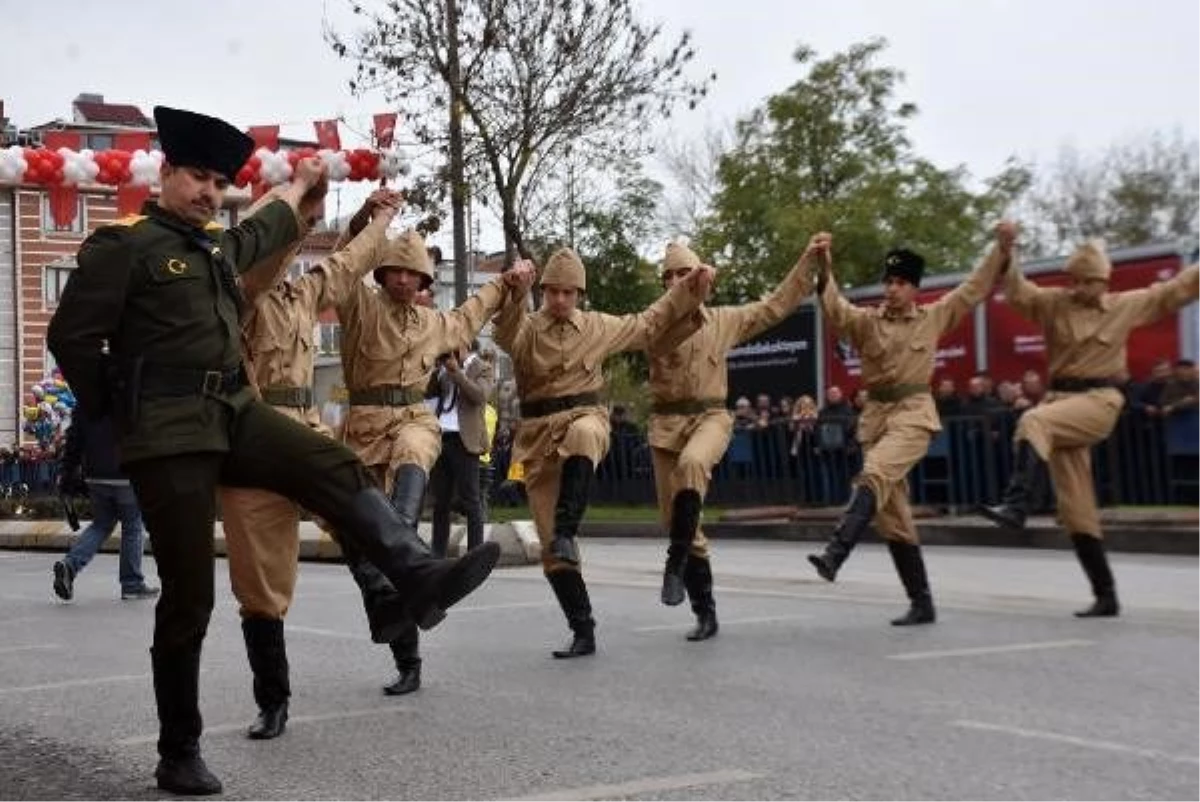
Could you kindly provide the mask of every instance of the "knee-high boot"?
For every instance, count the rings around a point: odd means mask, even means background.
[[[712,588],[713,580],[710,560],[691,555],[686,561],[684,579],[688,594],[690,596],[692,609],[696,616],[697,624],[685,637],[690,641],[700,641],[709,639],[716,635],[719,628]]]
[[[876,499],[872,490],[864,485],[856,485],[852,497],[846,510],[835,528],[822,554],[808,555],[808,560],[816,569],[820,576],[830,582],[835,581],[838,571],[858,542],[869,525],[876,512]]]
[[[891,625],[904,626],[935,623],[936,615],[923,559],[919,545],[889,539],[887,543],[897,571],[910,601],[910,608],[905,615],[892,620]]]
[[[1007,486],[1002,496],[1000,505],[992,506],[982,505],[978,510],[984,517],[1002,527],[1020,530],[1024,528],[1029,512],[1042,461],[1036,451],[1027,440],[1019,440],[1016,445],[1013,469]]]
[[[677,492],[673,499],[670,538],[661,591],[661,602],[669,607],[681,604],[685,598],[686,589],[685,578],[685,566],[689,559],[688,553],[698,527],[702,504],[699,492],[691,488]]]
[[[403,695],[419,690],[421,683],[421,669],[422,661],[419,654],[419,636],[415,626],[389,643],[398,673],[397,678],[383,689],[386,695]]]
[[[1119,615],[1119,604],[1115,588],[1115,580],[1108,562],[1102,539],[1086,534],[1078,533],[1070,535],[1078,558],[1090,582],[1095,599],[1091,606],[1075,613],[1076,617],[1115,617]]]
[[[566,648],[552,652],[553,658],[566,659],[594,654],[596,648],[594,631],[595,627],[589,595],[581,573],[576,570],[566,569],[552,572],[546,575],[573,633],[572,641]]]
[[[254,697],[259,709],[255,722],[249,727],[247,734],[250,739],[274,739],[284,732],[288,715],[288,702],[290,695],[289,668],[287,660],[283,620],[249,617],[242,620],[243,633],[253,677]]]
[[[158,748],[160,759],[155,772],[158,787],[169,792],[186,795],[205,795],[221,793],[223,784],[208,769],[200,754],[199,741],[202,725],[198,699],[200,649],[170,650],[152,646],[151,655],[155,694],[160,725]]]
[[[579,565],[579,553],[576,541],[579,526],[586,509],[595,469],[588,457],[573,455],[564,460],[561,470],[561,483],[555,509],[554,537],[550,549],[556,559],[571,565]]]

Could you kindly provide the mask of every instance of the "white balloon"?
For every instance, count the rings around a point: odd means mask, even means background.
[[[380,175],[388,179],[392,179],[400,175],[407,175],[411,170],[411,163],[405,158],[401,154],[398,150],[389,150],[381,155],[379,170]]]
[[[24,157],[24,148],[15,145],[0,150],[0,182],[9,183],[20,183],[27,169],[28,165]]]
[[[131,177],[130,182],[131,186],[148,187],[158,185],[161,167],[163,162],[163,153],[158,150],[148,152],[139,148],[132,153],[130,164]]]
[[[78,152],[62,146],[57,152],[64,158],[63,171],[63,185],[78,185],[92,182],[99,173],[99,167],[95,161],[93,150],[87,149]]]
[[[263,182],[272,186],[284,183],[290,179],[293,171],[285,151],[273,152],[265,148],[259,148],[255,154],[260,160],[261,164],[259,172],[260,177]]]
[[[344,152],[327,149],[322,149],[316,154],[326,167],[329,180],[333,182],[343,181],[350,175],[351,167]]]

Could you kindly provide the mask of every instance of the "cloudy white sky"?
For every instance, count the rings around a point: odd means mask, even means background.
[[[673,118],[673,134],[733,121],[799,77],[790,55],[801,41],[826,55],[876,35],[891,42],[885,58],[908,76],[900,95],[922,110],[910,129],[919,153],[945,168],[963,163],[975,177],[993,174],[1010,155],[1047,163],[1068,143],[1088,152],[1156,130],[1179,129],[1193,138],[1200,129],[1200,5],[1193,0],[801,0],[639,0],[646,16],[662,22],[668,31],[692,30],[698,70],[716,70],[719,81],[700,110]],[[70,115],[70,101],[80,92],[102,93],[109,102],[133,102],[148,112],[157,103],[186,107],[221,116],[239,125],[282,123],[284,135],[312,137],[311,121],[344,115],[351,127],[366,134],[372,112],[387,110],[382,97],[354,98],[346,89],[352,66],[335,58],[320,37],[323,16],[344,29],[355,24],[344,0],[227,0],[100,3],[78,0],[38,3],[1,0],[0,11],[0,94],[9,117],[22,127]],[[343,126],[344,147],[364,142]],[[342,203],[356,202],[362,187],[347,188]]]

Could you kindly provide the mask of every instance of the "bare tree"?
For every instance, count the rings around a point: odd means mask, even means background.
[[[683,72],[695,55],[686,32],[668,44],[660,25],[639,21],[629,0],[457,0],[458,96],[462,105],[468,175],[486,175],[504,232],[509,260],[527,251],[521,217],[532,188],[568,148],[586,157],[634,155],[644,150],[643,131],[652,117],[668,115],[680,102],[694,108],[716,75],[693,82]],[[372,8],[351,0],[352,9],[366,20],[365,26],[347,36],[326,26],[326,38],[337,54],[358,64],[351,89],[358,93],[380,88],[405,111],[405,121],[423,142],[444,143],[447,96],[450,82],[446,6],[435,0],[394,0]]]
[[[694,138],[687,138],[677,135],[662,142],[656,150],[657,162],[665,173],[666,187],[659,213],[663,226],[677,236],[693,237],[700,228],[702,219],[711,209],[712,198],[720,187],[719,167],[721,158],[732,148],[733,132],[731,127],[710,125]]]
[[[1085,238],[1103,236],[1111,247],[1126,247],[1157,241],[1196,237],[1200,220],[1200,168],[1198,164],[1196,140],[1187,140],[1177,131],[1169,135],[1159,132],[1110,147],[1100,154],[1089,157],[1070,147],[1063,149],[1054,163],[1036,179],[1025,201],[1027,229],[1040,253],[1063,253]]]

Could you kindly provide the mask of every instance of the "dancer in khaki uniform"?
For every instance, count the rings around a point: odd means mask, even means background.
[[[909,502],[908,472],[926,455],[931,438],[942,427],[929,389],[939,338],[959,324],[975,305],[985,298],[1008,260],[1015,238],[1015,226],[1006,222],[996,226],[996,246],[962,284],[930,305],[915,304],[925,260],[910,250],[890,251],[884,262],[885,303],[873,308],[854,307],[842,296],[831,274],[826,277],[819,293],[824,315],[834,329],[845,333],[861,356],[862,379],[870,395],[859,421],[857,434],[865,452],[863,470],[854,480],[853,496],[823,553],[808,558],[823,578],[831,582],[869,524],[884,538],[911,603],[908,613],[890,623],[899,626],[933,623],[936,616]],[[831,240],[828,235],[823,235],[827,260]]]
[[[1069,259],[1065,268],[1071,280],[1068,287],[1042,288],[1025,279],[1017,266],[1010,267],[1005,278],[1005,298],[1019,313],[1042,326],[1049,360],[1050,392],[1040,404],[1021,415],[1014,438],[1016,455],[1013,473],[1000,505],[980,509],[984,516],[1005,527],[1023,529],[1029,508],[1030,490],[1040,462],[1047,461],[1057,500],[1058,518],[1070,534],[1077,556],[1091,584],[1095,599],[1091,606],[1074,614],[1080,617],[1111,617],[1120,614],[1115,583],[1104,549],[1091,468],[1091,447],[1110,436],[1125,400],[1114,378],[1127,367],[1126,348],[1130,331],[1172,314],[1198,298],[1198,267],[1189,267],[1170,280],[1142,289],[1113,293],[1107,291],[1112,268],[1101,242],[1090,242],[1080,247]]]
[[[814,241],[773,293],[764,300],[737,306],[700,308],[701,329],[681,344],[669,348],[653,342],[648,349],[652,409],[647,436],[652,449],[660,519],[670,538],[661,593],[661,602],[672,607],[682,603],[687,593],[698,624],[686,637],[694,642],[712,637],[718,631],[708,542],[699,526],[702,506],[714,466],[719,462],[730,442],[733,418],[725,406],[728,393],[727,355],[732,348],[773,326],[790,314],[812,289],[812,261],[823,253]],[[669,289],[702,264],[698,256],[685,246],[673,243],[667,247],[662,266],[663,287]]]
[[[378,289],[369,287],[357,276],[332,276],[326,291],[335,306],[342,326],[342,365],[350,403],[342,438],[369,469],[403,521],[416,528],[430,471],[440,452],[441,435],[437,420],[424,402],[425,391],[440,354],[465,348],[508,296],[507,288],[532,284],[533,267],[519,265],[487,284],[459,308],[445,313],[418,303],[419,294],[433,284],[433,266],[422,237],[411,229],[387,245],[373,272]],[[391,694],[410,692],[420,686],[420,666],[416,630],[408,629],[408,654],[396,653],[401,675],[396,684],[384,690]],[[381,592],[387,592],[386,580],[375,572],[367,579]],[[367,565],[356,558],[354,565]]]
[[[570,658],[595,653],[594,623],[588,593],[580,571],[580,557],[575,538],[587,504],[591,481],[609,446],[609,420],[599,394],[605,383],[602,367],[605,357],[627,350],[643,350],[660,338],[667,348],[692,334],[700,324],[695,312],[711,286],[713,269],[702,266],[640,314],[617,316],[576,309],[581,295],[586,289],[585,268],[577,255],[567,248],[553,253],[542,273],[543,306],[537,313],[525,313],[518,304],[509,304],[496,319],[495,340],[512,358],[521,408],[521,418],[511,459],[523,465],[529,503],[542,547],[543,569],[574,634],[569,647],[552,652],[555,658]]]
[[[270,739],[282,734],[287,720],[290,685],[283,622],[293,597],[298,561],[300,509],[294,502],[266,490],[222,487],[220,492],[232,588],[240,606],[245,643],[254,678],[254,694],[260,712],[247,734],[254,739]],[[242,325],[248,377],[263,401],[281,413],[325,435],[332,434],[321,422],[313,398],[314,347],[312,334],[320,313],[330,304],[324,292],[328,276],[347,271],[360,279],[377,264],[387,243],[385,232],[401,197],[385,190],[373,194],[350,226],[354,238],[323,263],[295,281],[263,286],[251,281],[241,282],[250,310]],[[391,584],[376,568],[361,560],[348,565],[361,588],[373,640],[390,645],[400,674],[387,691],[416,690],[406,672],[416,653],[416,628]],[[277,278],[292,261],[293,250],[277,263]]]

